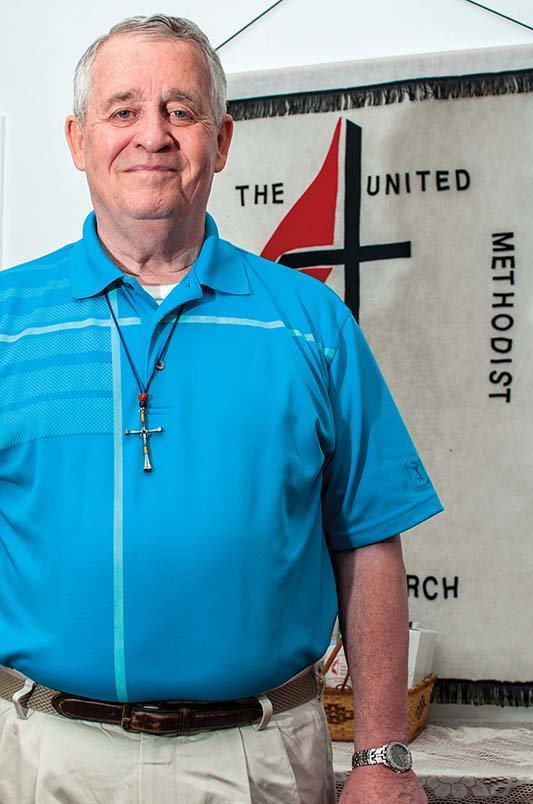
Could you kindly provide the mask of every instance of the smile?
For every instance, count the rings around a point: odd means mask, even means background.
[[[125,172],[164,172],[162,173],[171,172],[176,172],[176,168],[161,166],[151,166],[141,165],[129,169]]]

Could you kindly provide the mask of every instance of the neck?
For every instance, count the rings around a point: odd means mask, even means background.
[[[204,236],[204,217],[201,221],[189,222],[181,222],[177,226],[175,220],[126,220],[117,227],[115,221],[111,227],[105,217],[97,214],[97,229],[99,238],[105,251],[120,269],[126,273],[134,276],[143,284],[153,285],[178,283],[189,271],[201,248]]]

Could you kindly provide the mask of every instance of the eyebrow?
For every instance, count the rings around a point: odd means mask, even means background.
[[[103,111],[106,112],[118,103],[133,101],[138,101],[142,100],[142,92],[138,89],[134,88],[117,92],[108,98],[103,105]],[[196,105],[198,101],[197,97],[178,88],[172,88],[163,96],[163,100],[166,104],[171,101],[187,100]]]
[[[106,111],[113,107],[117,103],[134,100],[140,99],[141,95],[139,90],[133,89],[129,90],[118,92],[109,97],[104,103],[102,109]]]
[[[187,100],[194,104],[198,103],[198,97],[182,90],[178,88],[171,88],[164,96],[165,102],[176,100]]]

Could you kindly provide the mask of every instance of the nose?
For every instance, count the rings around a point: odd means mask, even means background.
[[[174,142],[170,132],[170,123],[159,110],[150,111],[146,110],[145,111],[135,126],[135,145],[141,147],[150,152],[158,152],[168,149]]]

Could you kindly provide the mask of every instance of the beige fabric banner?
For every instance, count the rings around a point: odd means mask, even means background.
[[[411,616],[420,626],[439,631],[435,670],[443,678],[529,682],[533,680],[531,593],[533,573],[533,418],[531,414],[533,321],[533,208],[533,47],[413,58],[382,62],[340,65],[235,77],[230,83],[231,110],[237,120],[233,149],[227,169],[217,177],[210,206],[224,238],[323,280],[342,296],[357,315],[445,505],[446,512],[404,537],[409,579]],[[517,703],[525,688],[499,685],[467,686],[460,688],[488,703],[505,693]],[[449,701],[460,687],[455,681],[447,692]]]

